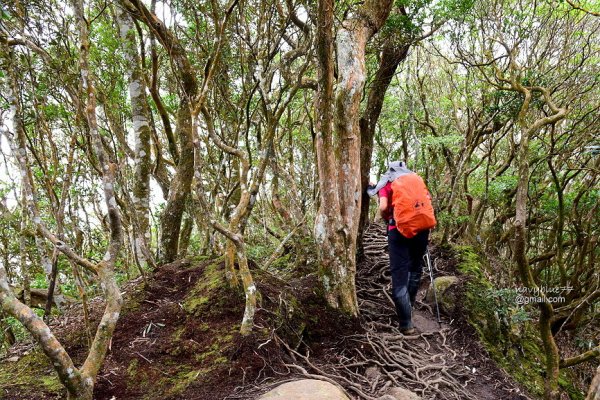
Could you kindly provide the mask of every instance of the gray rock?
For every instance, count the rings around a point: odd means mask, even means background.
[[[17,356],[12,356],[14,357],[7,358],[6,361],[9,362],[17,362],[19,361],[19,357]]]
[[[339,400],[350,400],[343,390],[336,386],[328,382],[319,380],[308,379],[301,380],[285,383],[279,386],[260,397],[258,400]]]

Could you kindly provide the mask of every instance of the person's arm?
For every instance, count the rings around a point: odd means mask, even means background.
[[[382,218],[383,219],[387,222],[389,216],[388,209],[388,197],[379,197],[379,211]]]

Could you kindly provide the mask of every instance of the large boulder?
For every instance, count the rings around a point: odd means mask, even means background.
[[[455,276],[441,276],[434,279],[433,284],[435,287],[437,298],[441,311],[449,315],[453,314],[456,305],[457,295],[457,291],[455,290],[459,281],[459,278]],[[434,292],[430,283],[425,299],[427,302],[432,303],[435,301]]]
[[[331,383],[325,381],[310,379],[304,379],[282,384],[262,396],[257,400],[344,400],[350,400],[343,390]]]

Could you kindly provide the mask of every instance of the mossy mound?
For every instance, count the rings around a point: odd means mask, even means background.
[[[544,388],[544,363],[545,357],[535,322],[537,310],[533,308],[522,308],[517,301],[518,292],[513,289],[494,289],[493,285],[485,278],[486,266],[474,249],[468,246],[455,246],[454,250],[458,260],[457,270],[467,279],[463,291],[463,307],[469,323],[477,332],[481,341],[493,360],[529,391],[532,395],[542,397]],[[584,395],[575,389],[568,370],[563,370],[560,375],[559,384],[572,400],[583,400]]]
[[[66,392],[63,387],[54,371],[51,363],[44,353],[39,350],[33,350],[23,355],[16,361],[11,361],[3,360],[0,364],[0,399],[37,399],[41,398],[52,399],[60,399],[64,398]]]
[[[433,284],[429,286],[425,299],[429,303],[433,303],[437,298],[441,311],[449,315],[451,315],[455,310],[457,306],[457,295],[454,289],[459,282],[458,278],[454,276],[441,276],[434,279]]]
[[[107,356],[96,383],[94,399],[109,399],[115,396],[120,399],[173,399],[188,398],[187,391],[217,379],[227,373],[232,364],[231,356],[239,345],[239,324],[243,310],[243,294],[228,287],[222,258],[201,261],[185,260],[158,268],[145,285],[140,279],[135,285],[126,284],[123,309],[112,342],[112,350]],[[67,395],[47,357],[39,350],[32,350],[13,362],[3,361],[0,365],[0,399],[63,399]],[[64,327],[53,323],[53,329],[77,365],[81,365],[87,353],[87,336],[79,310],[72,310],[72,314],[61,316],[61,321],[71,321]],[[102,312],[102,302],[94,300],[89,303],[93,332]],[[224,387],[224,391],[231,391],[230,387]]]
[[[121,400],[196,399],[214,399],[226,397],[246,381],[250,381],[265,373],[265,365],[274,366],[281,362],[281,350],[274,335],[295,346],[322,336],[321,324],[328,321],[327,312],[319,295],[315,276],[291,278],[288,283],[251,263],[251,267],[260,296],[253,333],[245,338],[238,333],[244,310],[244,296],[241,288],[231,288],[226,279],[223,257],[208,260],[183,260],[157,268],[145,284],[141,279],[125,285],[122,313],[113,337],[111,347],[95,385],[94,398],[98,400],[117,398]],[[34,351],[15,362],[0,362],[1,399],[46,399],[65,398],[65,392],[46,356],[39,351]],[[81,365],[87,353],[87,336],[80,310],[74,309],[53,324],[53,330],[77,365]],[[89,302],[92,333],[102,314],[103,302],[96,299]],[[344,325],[344,321],[330,324],[335,330]]]
[[[127,341],[134,342],[148,338],[144,347],[123,357],[112,357],[106,361],[105,369],[115,368],[128,371],[119,376],[124,391],[119,398],[148,400],[188,398],[187,392],[201,392],[206,385],[221,377],[232,365],[231,355],[237,346],[239,325],[243,308],[243,297],[240,291],[231,288],[226,280],[223,258],[211,260],[205,260],[195,265],[191,263],[173,266],[163,266],[155,275],[148,286],[142,292],[146,297],[141,300],[139,309],[133,308],[132,314],[124,315],[121,320],[126,330],[116,331],[115,338],[118,343],[125,345]],[[117,395],[115,388],[100,383],[96,391],[98,395]],[[116,366],[111,363],[117,361]]]

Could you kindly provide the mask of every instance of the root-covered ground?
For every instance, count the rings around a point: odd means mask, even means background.
[[[359,330],[355,332],[340,332],[325,343],[317,344],[318,354],[311,353],[311,346],[307,344],[296,350],[283,346],[294,358],[294,362],[286,364],[289,372],[312,378],[323,379],[341,384],[353,399],[377,399],[391,387],[401,387],[409,389],[425,399],[471,399],[475,400],[496,399],[527,399],[522,390],[508,375],[494,364],[478,340],[475,330],[458,314],[455,319],[442,316],[442,323],[438,324],[434,306],[422,302],[430,280],[425,269],[414,318],[418,333],[412,336],[404,336],[398,331],[393,303],[389,293],[391,284],[387,251],[387,242],[384,225],[372,225],[366,233],[364,240],[364,257],[358,268],[357,285],[361,313]],[[444,259],[439,251],[433,249],[433,269],[436,276],[455,272],[453,262]],[[248,399],[249,393],[245,392],[227,398]]]
[[[366,233],[364,244],[365,253],[358,269],[357,284],[361,315],[359,320],[348,319],[323,305],[316,273],[310,272],[281,279],[255,267],[254,272],[262,300],[256,317],[254,334],[242,338],[237,332],[243,311],[243,297],[223,284],[223,266],[221,261],[180,262],[158,268],[145,286],[141,280],[128,284],[124,289],[126,302],[103,369],[96,384],[95,399],[184,399],[188,400],[253,399],[278,384],[301,377],[309,377],[331,381],[342,386],[352,399],[377,399],[391,387],[404,387],[427,399],[527,399],[518,385],[493,363],[479,342],[476,333],[458,312],[438,325],[434,307],[421,301],[430,282],[425,272],[414,318],[419,333],[409,337],[401,335],[396,327],[394,307],[390,297],[390,283],[384,226],[374,225]],[[18,374],[11,384],[1,388],[0,399],[46,399],[63,398],[64,394],[56,381],[46,382],[55,375],[43,356],[32,363],[31,356],[40,352],[32,345],[22,344],[11,350],[9,357],[18,357],[20,361],[0,364],[0,387],[3,374]],[[52,327],[77,362],[82,363],[86,350],[86,333],[79,309],[75,308],[54,321]],[[455,265],[440,250],[432,249],[435,275],[451,274]],[[92,317],[99,315],[102,305],[99,300],[90,305]],[[26,385],[39,375],[47,377],[38,385]],[[34,366],[29,370],[22,369],[25,365]]]

